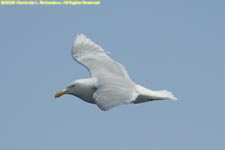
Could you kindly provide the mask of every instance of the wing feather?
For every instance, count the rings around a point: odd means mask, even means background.
[[[97,79],[97,89],[93,96],[97,105],[98,105],[100,109],[105,110],[109,110],[109,109],[119,105],[130,103],[137,98],[137,94],[135,90],[134,83],[130,79],[128,74],[124,67],[119,63],[110,58],[104,50],[98,45],[86,37],[82,34],[77,36],[77,37],[73,45],[72,50],[72,55],[73,59],[84,66],[90,71],[91,75]]]
[[[110,58],[104,50],[103,48],[102,48],[84,35],[82,34],[81,34],[77,36],[74,42],[72,49],[72,56],[74,60],[83,65],[90,71],[91,75],[95,77],[99,75],[100,74],[111,74],[129,79],[130,81],[130,78],[127,72],[123,66],[119,63]]]
[[[100,109],[105,111],[117,106],[125,104],[133,103],[134,100],[138,97],[139,93],[137,93],[134,87],[135,85],[131,82],[129,80],[125,80],[122,78],[118,78],[107,76],[105,76],[100,78],[101,80],[98,81],[98,87],[96,91],[93,96],[96,102],[96,103]]]

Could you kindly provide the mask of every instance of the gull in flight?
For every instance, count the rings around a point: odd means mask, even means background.
[[[112,108],[120,105],[129,104],[136,104],[150,101],[159,100],[176,100],[176,97],[170,92],[166,90],[154,91],[146,88],[133,82],[130,78],[127,72],[123,66],[119,63],[115,61],[107,55],[103,48],[102,48],[84,35],[85,34],[79,34],[76,38],[72,47],[72,55],[73,59],[88,69],[91,75],[91,78],[75,80],[64,89],[59,91],[55,94],[55,99],[65,94],[68,94],[76,96],[85,101],[89,103],[96,104],[101,110],[106,111]]]

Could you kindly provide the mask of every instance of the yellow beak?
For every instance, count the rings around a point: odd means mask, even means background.
[[[65,90],[60,90],[62,91],[58,91],[55,95],[55,98],[57,98],[67,93],[69,91]]]

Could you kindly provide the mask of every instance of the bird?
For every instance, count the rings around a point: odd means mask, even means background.
[[[55,93],[55,99],[63,95],[67,94],[75,96],[88,103],[95,104],[103,111],[107,111],[117,106],[129,104],[137,104],[151,101],[160,100],[178,100],[170,91],[164,90],[151,90],[137,84],[129,77],[128,73],[123,65],[109,57],[108,53],[103,48],[81,33],[77,35],[73,44],[71,52],[73,59],[88,69],[92,77],[88,78],[75,80],[63,89]]]

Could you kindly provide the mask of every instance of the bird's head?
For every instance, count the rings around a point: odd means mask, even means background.
[[[57,92],[56,91],[55,98],[57,98],[65,94],[70,94],[74,93],[76,85],[76,82],[74,82],[69,85],[64,89]]]

